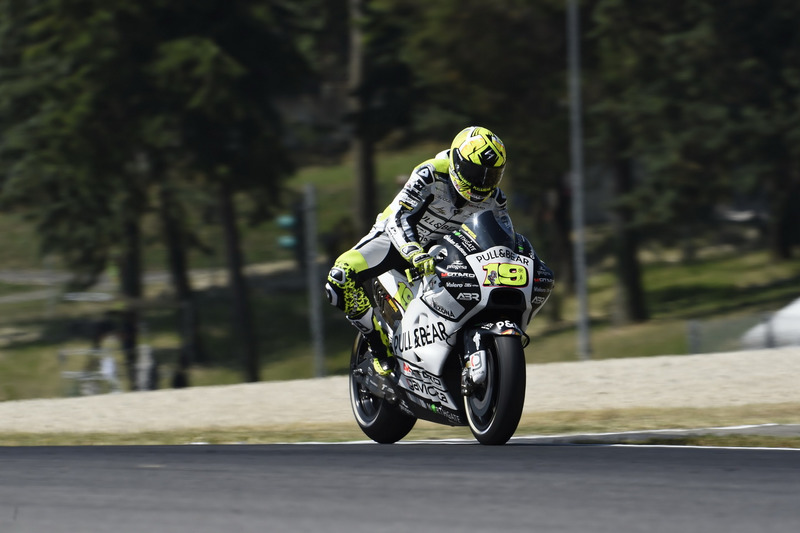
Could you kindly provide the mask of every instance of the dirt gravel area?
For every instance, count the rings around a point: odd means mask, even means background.
[[[698,355],[668,356],[529,365],[525,413],[606,409],[691,407],[704,408],[800,402],[800,347]],[[76,398],[0,402],[0,432],[52,433],[69,432],[123,433],[204,428],[268,427],[296,423],[336,423],[352,421],[346,377],[337,376],[318,379],[126,393]]]

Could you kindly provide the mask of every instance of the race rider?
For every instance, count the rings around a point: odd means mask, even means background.
[[[373,367],[379,375],[388,375],[393,371],[393,361],[389,340],[361,283],[391,269],[406,270],[410,265],[423,275],[434,274],[434,260],[426,251],[445,235],[457,229],[473,214],[491,209],[499,221],[511,227],[505,196],[498,186],[506,166],[506,149],[499,137],[486,128],[473,126],[464,129],[455,136],[450,148],[417,166],[402,189],[387,208],[378,216],[371,230],[351,249],[338,257],[328,275],[326,293],[330,303],[342,310],[348,319],[365,337],[373,354]]]

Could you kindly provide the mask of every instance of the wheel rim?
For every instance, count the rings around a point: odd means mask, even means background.
[[[354,374],[355,369],[371,355],[367,343],[362,340],[359,342],[357,355],[351,363],[351,374],[350,378],[351,386],[350,390],[353,407],[357,418],[364,425],[369,425],[375,420],[379,413],[383,400],[372,395],[363,384],[359,383]]]

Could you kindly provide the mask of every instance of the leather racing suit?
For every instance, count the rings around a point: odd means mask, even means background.
[[[362,285],[364,281],[392,269],[403,270],[410,267],[403,249],[418,242],[426,251],[444,236],[457,229],[473,214],[486,210],[492,210],[500,223],[512,228],[506,205],[506,198],[499,187],[482,203],[471,203],[459,195],[453,186],[448,173],[449,163],[449,149],[417,166],[404,186],[387,208],[379,215],[369,233],[336,260],[328,276],[326,291],[329,302],[344,311],[349,321],[366,336],[369,344],[375,350],[379,341],[388,348],[388,340],[374,315],[372,305]]]

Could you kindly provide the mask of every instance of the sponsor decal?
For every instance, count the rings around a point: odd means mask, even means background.
[[[525,265],[530,265],[530,259],[527,257],[519,255],[508,249],[500,248],[476,255],[476,259],[481,262],[487,262],[496,259],[509,259],[513,261],[519,262]]]
[[[454,229],[457,229],[457,226],[451,225],[446,221],[442,221],[436,217],[426,214],[425,214],[420,222],[420,224],[426,227],[430,230],[439,230],[443,229],[449,233]]]
[[[465,248],[461,246],[461,243],[457,241],[450,235],[445,235],[444,240],[450,244],[459,252],[463,255],[468,255],[469,253]]]
[[[454,231],[452,234],[459,238],[459,240],[451,239],[449,242],[458,249],[458,251],[465,255],[473,254],[478,251],[478,247],[476,243],[464,237],[463,233],[459,231]]]
[[[403,352],[410,349],[422,348],[428,345],[436,342],[443,341],[448,337],[446,330],[445,324],[441,322],[435,322],[403,332],[399,335],[394,336],[393,341],[393,347],[396,352]]]
[[[466,272],[443,272],[439,275],[444,278],[469,278],[473,279],[477,277],[474,273]]]
[[[506,320],[493,323],[484,324],[481,328],[487,330],[497,329],[501,330],[502,335],[509,334],[509,330],[512,330],[511,334],[516,333],[517,331],[517,325],[513,322],[509,320]]]
[[[447,267],[448,270],[467,270],[469,269],[468,265],[465,265],[461,260],[457,259],[456,260],[450,263]]]
[[[447,308],[439,304],[434,300],[430,299],[426,299],[425,302],[428,303],[433,310],[440,315],[453,319],[455,318],[454,312]]]
[[[467,292],[463,292],[458,294],[456,298],[457,300],[468,301],[480,301],[480,295],[477,293]]]
[[[532,303],[535,305],[541,304],[545,302],[546,298],[545,297],[537,296],[532,299]]]
[[[467,225],[463,224],[461,226],[461,230],[468,236],[474,240],[477,240],[477,236]]]
[[[437,388],[433,385],[424,383],[424,382],[409,378],[407,378],[408,387],[410,391],[422,394],[430,398],[447,403],[447,396],[445,391]]]
[[[404,363],[402,369],[405,379],[407,389],[412,392],[438,402],[450,404],[445,386],[440,378],[426,371],[412,367],[408,363]]]
[[[462,425],[463,423],[460,417],[450,410],[451,409],[444,408],[435,404],[431,404],[429,408],[432,411],[443,417],[455,425]]]
[[[528,286],[528,273],[527,268],[519,264],[513,263],[492,263],[483,265],[483,269],[486,273],[483,284],[485,286],[497,286],[520,287]]]
[[[414,296],[412,291],[405,282],[399,282],[398,285],[398,291],[394,296],[394,300],[398,301],[405,310]]]

